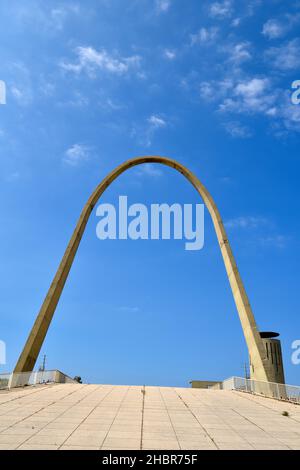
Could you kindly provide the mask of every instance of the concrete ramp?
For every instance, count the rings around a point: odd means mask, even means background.
[[[117,449],[202,450],[234,449],[239,450],[264,449],[300,449],[300,406],[234,391],[165,387],[63,384],[55,384],[24,388],[0,392],[0,449],[98,449],[113,450]]]

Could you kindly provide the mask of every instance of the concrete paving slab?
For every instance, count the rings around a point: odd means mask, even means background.
[[[80,449],[109,450],[120,449],[199,450],[234,449],[238,450],[259,449],[300,449],[300,406],[235,391],[205,390],[186,388],[125,386],[101,385],[57,384],[52,386],[30,387],[0,393],[0,449],[60,449],[73,450]],[[288,411],[288,416],[282,416],[283,411]]]

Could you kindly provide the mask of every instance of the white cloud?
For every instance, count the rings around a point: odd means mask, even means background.
[[[263,25],[262,34],[271,40],[280,38],[286,35],[293,27],[299,23],[300,19],[300,13],[291,14],[290,13],[282,15],[280,19],[276,19],[272,18],[270,19]]]
[[[14,97],[19,101],[22,101],[23,99],[23,94],[22,90],[21,90],[18,88],[14,86],[12,87],[11,88],[11,92]]]
[[[291,103],[290,93],[286,92],[281,98],[276,109],[276,116],[282,119],[284,126],[287,131],[293,131],[300,132],[300,105],[295,105]]]
[[[137,170],[137,174],[140,176],[161,177],[163,175],[163,173],[158,167],[158,165],[148,164],[144,164],[140,166],[141,167]]]
[[[290,132],[300,132],[300,107],[291,103],[291,91],[277,88],[272,80],[266,77],[255,77],[246,79],[241,81],[236,78],[224,79],[221,81],[214,80],[210,82],[206,81],[199,84],[200,97],[204,100],[216,104],[219,115],[240,114],[252,116],[259,114],[269,119],[272,131],[279,137]],[[223,125],[227,132],[234,137],[246,138],[251,136],[251,127],[240,125],[236,120],[226,120]]]
[[[156,115],[151,115],[147,120],[150,125],[155,129],[166,127],[167,124],[165,120],[162,118]]]
[[[234,83],[232,79],[226,79],[221,80],[208,82],[208,81],[201,82],[199,85],[199,90],[201,98],[207,101],[217,101],[227,96],[228,92],[233,89]]]
[[[246,61],[251,59],[252,58],[251,54],[249,50],[251,46],[249,42],[245,41],[245,42],[238,43],[230,46],[227,49],[229,56],[229,61],[235,64],[239,64]]]
[[[229,90],[229,96],[222,101],[219,105],[220,112],[243,114],[261,114],[270,119],[272,128],[278,137],[290,131],[296,132],[300,132],[300,107],[291,103],[290,92],[273,87],[271,81],[267,78],[253,78],[253,79],[236,84],[232,90]],[[230,128],[226,128],[230,133]]]
[[[216,46],[211,52],[211,62],[212,68],[206,76],[216,73],[214,80],[204,80],[199,83],[200,72],[194,70],[181,84],[188,90],[196,90],[202,99],[215,105],[218,116],[227,132],[233,137],[246,138],[252,136],[252,127],[250,119],[259,115],[264,118],[273,134],[279,136],[286,135],[290,132],[300,132],[300,106],[292,105],[290,85],[293,79],[285,80],[285,89],[281,88],[280,82],[282,74],[274,73],[276,68],[285,71],[300,71],[300,37],[280,44],[278,47],[268,47],[266,52],[257,49],[257,44],[246,41],[232,42],[233,32],[224,43],[217,41]],[[264,34],[270,37],[281,36],[282,30],[278,28],[287,23],[290,27],[300,20],[300,16],[284,15],[278,20],[266,21],[264,29]],[[259,51],[265,60],[261,65],[265,66],[267,61],[273,65],[268,74],[252,76],[247,73],[244,65],[254,58],[258,63]],[[211,28],[201,28],[198,33],[191,36],[191,44],[201,44],[213,37]],[[215,14],[220,5],[233,9],[233,3],[215,2],[214,7]],[[247,115],[248,120],[243,119],[243,124],[239,123],[243,118],[238,115]],[[255,2],[254,6],[257,6],[263,2]],[[225,16],[225,10],[219,9]],[[226,58],[222,60],[222,54]],[[206,63],[206,59],[201,63]]]
[[[210,82],[204,81],[199,84],[199,88],[200,96],[204,99],[210,101],[214,100],[216,96],[216,92],[218,89],[217,84],[214,82]]]
[[[171,5],[171,0],[155,0],[156,11],[159,13],[163,13],[168,11]]]
[[[282,45],[283,46],[269,48],[266,52],[266,57],[272,62],[273,66],[279,69],[284,70],[295,70],[300,68],[300,39],[296,38],[292,40]]]
[[[146,146],[150,146],[152,142],[153,136],[155,132],[166,127],[167,127],[167,122],[161,117],[157,115],[151,115],[147,120],[148,125],[145,132],[145,144]]]
[[[255,78],[245,82],[239,83],[236,87],[236,94],[242,96],[246,99],[251,99],[256,97],[264,92],[269,85],[269,80],[266,78],[263,79],[259,78]]]
[[[210,16],[214,17],[218,19],[223,19],[231,16],[233,12],[233,2],[230,0],[225,0],[222,2],[214,2],[210,5],[210,9],[209,10]]]
[[[89,99],[80,92],[76,90],[74,90],[71,94],[70,98],[65,100],[66,101],[59,101],[58,104],[60,106],[68,106],[76,108],[80,108],[83,107],[88,106],[89,102]]]
[[[77,166],[83,162],[89,159],[89,148],[83,145],[79,144],[74,144],[68,149],[66,151],[64,155],[63,161],[69,165],[72,166]]]
[[[231,181],[233,181],[231,177],[227,176],[223,176],[218,179],[223,183],[228,184],[233,182]]]
[[[227,97],[219,106],[219,110],[223,112],[234,112],[250,114],[253,113],[263,113],[268,114],[273,107],[276,100],[276,94],[272,88],[268,78],[252,78],[252,79],[238,83],[234,87],[231,92],[231,96]]]
[[[26,106],[31,104],[33,99],[33,87],[32,82],[31,75],[28,68],[24,64],[20,62],[15,62],[10,65],[10,71],[11,79],[9,80],[10,84],[9,92],[13,98],[19,105]]]
[[[54,95],[55,91],[56,88],[54,83],[49,82],[43,79],[42,79],[40,84],[39,89],[42,94],[47,97],[51,97]]]
[[[282,23],[278,20],[274,19],[270,19],[263,25],[262,34],[264,35],[269,39],[274,39],[282,37],[285,33],[286,29]]]
[[[269,236],[261,237],[259,240],[262,245],[268,247],[273,247],[281,249],[285,247],[290,238],[291,237],[289,237],[282,235],[271,235],[273,236]]]
[[[11,94],[13,97],[18,103],[18,104],[26,106],[26,105],[30,104],[32,100],[32,96],[30,88],[27,88],[23,85],[21,84],[17,86],[12,86],[10,89]]]
[[[230,219],[223,224],[228,228],[233,229],[243,228],[241,229],[255,229],[259,227],[268,225],[271,223],[265,217],[249,216],[242,216],[231,219]]]
[[[236,27],[240,26],[241,22],[241,18],[237,17],[238,18],[234,18],[232,21],[231,25],[234,27]]]
[[[243,139],[248,138],[252,136],[252,133],[249,127],[245,126],[240,123],[236,121],[232,121],[225,123],[224,126],[227,132],[234,138],[239,138]]]
[[[124,109],[124,105],[121,104],[112,100],[111,98],[107,98],[104,103],[101,103],[101,107],[107,110],[112,111],[118,111],[122,109]]]
[[[153,114],[147,118],[145,124],[138,124],[132,127],[131,133],[131,137],[138,139],[140,145],[144,146],[149,147],[152,143],[153,138],[156,132],[163,129],[167,127],[168,125],[167,121],[162,117],[158,115]]]
[[[124,313],[130,313],[128,314],[135,313],[136,313],[140,311],[139,307],[123,306],[120,307],[119,306],[117,310]]]
[[[167,49],[166,48],[163,52],[165,58],[167,58],[169,60],[174,60],[176,58],[176,54],[175,50]]]
[[[19,180],[21,176],[20,172],[16,171],[16,172],[11,173],[6,177],[6,181],[10,183],[11,183],[15,182]]]
[[[196,34],[192,34],[190,35],[191,43],[192,46],[196,44],[207,44],[211,43],[216,39],[218,32],[218,28],[214,27],[208,28],[202,27]]]
[[[254,15],[256,11],[256,9],[262,5],[262,0],[249,0],[246,2],[236,2],[236,4],[239,8],[238,16],[232,19],[231,23],[231,27],[237,28],[238,27],[248,18]],[[232,9],[232,14],[233,12],[233,7]],[[233,1],[232,4],[233,6]]]
[[[265,217],[259,216],[239,216],[241,217],[232,218],[225,222],[225,227],[230,230],[247,230],[251,233],[251,237],[255,236],[255,243],[266,247],[284,248],[289,237],[276,233],[276,227],[273,222],[273,221]]]
[[[75,15],[79,17],[80,11],[80,6],[70,0],[66,2],[60,2],[62,5],[53,8],[49,4],[54,2],[47,2],[40,0],[32,0],[29,2],[10,2],[9,8],[10,10],[10,15],[16,23],[17,27],[21,27],[23,29],[36,30],[40,33],[55,34],[60,32],[64,27],[67,20],[75,16]],[[87,14],[87,10],[85,7],[85,15]]]
[[[79,74],[83,71],[87,72],[90,76],[94,77],[97,70],[101,70],[120,75],[125,74],[131,69],[139,66],[141,58],[136,55],[124,58],[120,57],[115,57],[110,54],[104,49],[98,51],[91,47],[78,47],[76,50],[78,58],[77,64],[64,62],[60,64],[63,69]]]
[[[47,16],[53,25],[60,31],[63,27],[65,22],[70,14],[73,14],[78,15],[80,11],[80,8],[78,4],[73,4],[72,2],[68,2],[70,3],[63,6],[56,7],[51,10],[50,9],[50,14],[48,15]]]

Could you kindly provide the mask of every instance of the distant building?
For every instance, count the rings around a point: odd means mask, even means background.
[[[221,389],[222,387],[222,381],[205,381],[193,380],[189,382],[191,384],[192,388],[209,389]]]

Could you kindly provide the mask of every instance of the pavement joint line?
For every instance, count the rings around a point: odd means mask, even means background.
[[[280,415],[285,408],[299,419],[298,408],[278,404],[278,400],[266,401],[263,397],[228,391],[210,391],[176,387],[155,387],[152,394],[152,388],[145,385],[139,386],[122,386],[95,384],[89,385],[85,384],[81,385],[74,384],[51,386],[24,392],[22,389],[16,393],[17,398],[5,401],[7,407],[2,407],[5,423],[0,424],[1,442],[7,443],[7,447],[15,449],[43,447],[49,442],[51,448],[61,449],[74,443],[77,448],[92,444],[100,450],[112,446],[132,446],[141,450],[146,447],[147,419],[157,421],[156,414],[166,425],[153,431],[149,428],[150,433],[158,433],[149,439],[162,439],[162,448],[167,448],[173,439],[173,445],[180,449],[186,447],[190,441],[194,447],[198,441],[206,449],[252,449],[267,448],[291,450],[299,446],[300,430],[299,421],[289,416],[290,421]],[[90,442],[89,435],[95,442]]]
[[[143,393],[142,408],[142,416],[141,429],[140,446],[140,450],[142,450],[143,437],[143,433],[144,417],[145,398],[146,393],[146,389],[145,385],[144,385],[141,391]]]
[[[99,448],[99,450],[100,450],[104,443],[107,438],[108,435],[114,423],[122,405],[124,401],[127,396],[129,391],[132,387],[130,386],[128,386],[127,389],[124,394],[122,400],[121,400],[119,405],[116,411],[116,413],[113,419],[105,436]]]
[[[300,406],[300,402],[295,402],[291,401],[288,399],[278,398],[256,393],[248,392],[250,391],[245,391],[238,389],[233,389],[229,391],[231,391],[235,393],[240,395],[240,396],[244,394],[247,395],[249,395],[254,398],[265,398],[269,400],[273,400],[280,403],[285,403],[292,406],[299,407]]]
[[[40,431],[46,428],[49,424],[53,422],[58,418],[62,416],[65,412],[72,408],[73,404],[46,424],[40,428],[39,427],[35,433],[31,435],[16,447],[15,450],[16,450],[23,445],[29,440],[33,437],[37,435]],[[77,392],[78,392],[78,390],[74,390],[73,392],[68,393],[62,397],[58,400],[56,400],[50,403],[50,406],[55,403],[57,403],[61,400]],[[40,411],[46,407],[44,407],[39,410],[31,415],[30,415],[11,426],[6,429],[8,429],[16,424],[18,424],[23,421],[33,416]],[[86,394],[82,399],[77,402],[76,404],[80,403],[86,396]],[[83,387],[85,388],[88,386],[86,385]]]
[[[201,427],[205,432],[209,438],[216,448],[218,450],[220,449],[216,443],[213,438],[207,430],[201,423],[193,412],[189,407],[188,405],[179,393],[178,393],[176,389],[175,391],[186,407]]]
[[[233,426],[224,420],[214,409],[214,415],[233,431],[237,436],[241,437],[236,431]],[[198,401],[205,406],[210,410],[212,409],[212,407],[202,402],[199,398],[200,397],[196,397],[195,393],[191,392],[191,393],[193,397],[199,399],[196,401]],[[245,440],[245,443],[249,444],[253,449],[255,449],[254,445],[250,442],[248,441],[246,437],[242,436],[244,437],[241,438]]]
[[[92,410],[88,414],[69,435],[58,448],[58,451],[64,444],[65,446],[65,443],[76,431],[92,413],[107,396],[111,393],[114,388],[114,386],[111,386],[110,390],[100,399]],[[103,385],[99,385],[97,388],[91,391],[91,395],[93,393],[100,388],[101,390],[102,386]],[[83,398],[85,398],[90,394],[88,394]]]
[[[42,387],[37,390],[31,391],[33,392],[24,393],[23,395],[15,397],[9,400],[3,401],[5,402],[0,402],[0,406],[11,402],[19,399],[22,398],[32,395],[35,393],[42,392],[42,391],[50,389],[54,384],[50,384],[42,388]],[[12,390],[9,390],[7,394],[12,393]],[[14,388],[13,390],[15,390]]]
[[[241,398],[243,398],[249,401],[249,402],[253,402],[259,405],[260,406],[265,408],[275,413],[276,414],[278,414],[278,411],[274,410],[273,408],[262,403],[258,400],[254,398],[260,398],[268,398],[272,400],[274,398],[268,397],[264,397],[255,396],[251,394],[251,398],[247,396],[243,396],[245,392],[239,392],[235,390],[232,391]],[[297,419],[289,415],[288,418],[298,423],[300,423],[300,420]],[[296,407],[300,405],[297,404],[289,403],[290,404],[296,406]],[[280,402],[282,402],[279,400],[275,400]],[[288,402],[283,402],[286,403]]]
[[[49,406],[50,406],[58,401],[57,400],[53,401],[52,401],[46,405],[43,406],[31,414],[27,416],[24,417],[18,421],[13,424],[6,427],[5,429],[0,432],[0,435],[3,434],[9,429],[31,417],[38,413]],[[64,398],[72,394],[73,393],[75,393],[75,391],[65,395],[63,398]],[[9,415],[10,411],[2,415],[3,416]]]
[[[233,393],[239,397],[239,398],[244,399],[251,403],[251,404],[255,404],[260,406],[266,409],[266,410],[274,412],[274,416],[278,416],[279,412],[268,406],[262,403],[257,399],[254,398],[268,398],[271,400],[273,399],[270,397],[261,397],[252,395],[252,394],[248,397],[245,392],[239,392],[235,390],[229,391],[231,392],[235,392]],[[290,416],[287,418],[289,418],[296,422],[297,424],[300,421]],[[252,424],[258,427],[256,423],[252,423],[251,421],[242,415],[241,415],[244,419],[248,420]],[[263,432],[268,433],[263,429],[262,428]],[[276,402],[280,402],[280,400],[276,400]],[[197,396],[193,393],[192,393],[195,397]],[[298,435],[300,433],[294,432]],[[201,400],[197,400],[202,403]],[[232,426],[230,425],[228,424],[228,426]]]
[[[280,444],[285,446],[289,449],[292,450],[290,446],[289,448],[289,445],[283,442],[279,439],[273,436],[269,432],[265,430],[261,427],[255,423],[255,422],[243,415],[239,412],[236,410],[233,409],[231,410],[240,416],[242,416],[244,419],[252,424],[254,424],[257,428],[261,430],[267,435],[278,442]]]
[[[181,449],[181,446],[175,428],[171,419],[170,414],[168,409],[164,398],[161,389],[161,387],[159,387],[159,392],[160,394],[165,407],[165,409],[167,413],[173,430],[177,440],[178,446],[179,444],[179,449]]]

